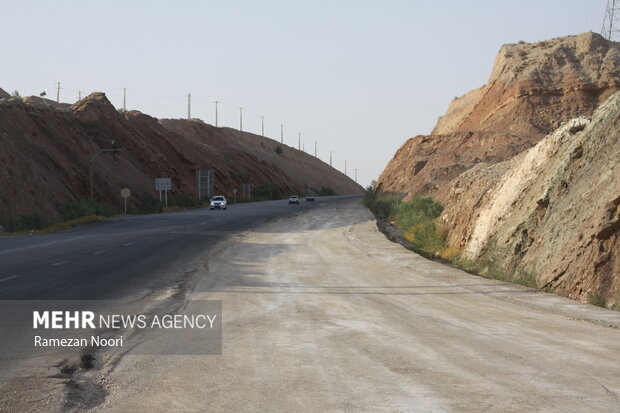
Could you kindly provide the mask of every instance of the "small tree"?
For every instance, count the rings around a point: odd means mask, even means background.
[[[278,147],[277,145],[275,149],[274,149],[277,154],[280,155],[281,155],[283,151],[281,147],[278,144]]]

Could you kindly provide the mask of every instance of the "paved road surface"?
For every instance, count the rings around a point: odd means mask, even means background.
[[[332,411],[505,412],[620,412],[620,314],[581,304],[523,287],[477,277],[422,258],[385,239],[357,199],[341,199],[313,208],[293,217],[264,223],[209,249],[200,258],[203,267],[194,274],[195,281],[186,292],[189,300],[212,299],[223,301],[224,339],[222,356],[144,356],[128,354],[119,360],[100,353],[93,369],[74,373],[71,379],[51,375],[56,369],[48,361],[46,378],[38,381],[25,378],[4,383],[0,405],[47,410],[114,412],[140,411],[159,412],[245,411],[296,412]],[[23,376],[35,373],[34,367],[22,371]]]
[[[223,240],[229,235],[246,230],[272,219],[291,215],[298,211],[314,207],[318,203],[331,202],[340,197],[319,198],[317,203],[307,203],[303,200],[300,206],[288,205],[287,201],[273,201],[232,205],[225,211],[202,209],[180,212],[109,219],[70,230],[48,235],[0,237],[0,299],[64,299],[116,299],[142,290],[150,286],[169,283],[186,269],[189,262],[208,248]]]

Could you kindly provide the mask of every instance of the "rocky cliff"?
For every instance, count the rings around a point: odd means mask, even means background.
[[[578,35],[559,38],[532,44],[521,43],[502,46],[494,64],[491,75],[486,85],[452,101],[444,117],[440,118],[431,135],[411,137],[397,152],[379,178],[377,188],[379,193],[412,193],[432,196],[441,201],[445,200],[452,180],[465,171],[481,163],[495,163],[507,159],[531,147],[564,122],[580,116],[590,116],[598,105],[620,88],[620,45],[594,33],[585,33]]]
[[[508,160],[492,165],[479,165],[459,176],[452,184],[441,219],[450,229],[448,241],[470,259],[491,258],[509,275],[532,274],[540,286],[583,301],[594,295],[602,297],[610,306],[620,301],[620,93],[616,93],[595,111],[591,121],[585,118],[571,120],[543,139],[534,147]]]
[[[119,192],[122,187],[129,187],[135,195],[154,194],[154,177],[172,177],[173,193],[195,193],[195,169],[213,169],[215,174],[215,192],[228,195],[236,187],[240,193],[242,182],[257,186],[272,181],[284,194],[318,190],[321,186],[330,187],[338,193],[360,193],[363,189],[349,178],[313,156],[296,150],[271,139],[226,128],[216,128],[197,120],[159,120],[135,111],[120,114],[102,93],[95,93],[72,105],[59,105],[41,98],[14,99],[3,94],[0,107],[0,216],[13,216],[24,213],[35,212],[54,216],[63,202],[89,196],[89,168],[92,158],[100,149],[117,147],[127,150],[121,153],[103,153],[92,163],[95,198],[111,204],[121,204]]]

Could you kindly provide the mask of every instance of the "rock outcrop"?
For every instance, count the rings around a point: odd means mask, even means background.
[[[493,257],[506,273],[515,277],[525,273],[532,274],[540,286],[583,301],[593,294],[604,298],[609,305],[620,300],[620,93],[616,93],[595,111],[591,121],[584,118],[571,120],[543,139],[534,147],[508,160],[492,165],[479,165],[464,173],[454,181],[448,194],[444,211],[440,219],[450,228],[449,243],[462,251],[467,258]]]
[[[443,202],[452,180],[461,173],[480,163],[494,163],[507,159],[532,146],[562,123],[580,116],[590,116],[598,105],[620,88],[620,44],[608,41],[596,33],[585,33],[531,44],[521,43],[502,46],[496,59],[488,84],[452,101],[444,117],[440,118],[431,135],[411,137],[397,152],[377,181],[379,193],[412,193],[432,196]]]
[[[360,193],[363,189],[351,179],[315,157],[268,138],[225,128],[216,128],[197,120],[159,120],[138,112],[119,113],[102,93],[94,93],[71,106],[52,104],[47,99],[33,98],[0,100],[0,217],[36,212],[52,216],[58,214],[58,207],[66,201],[89,197],[89,170],[92,163],[95,199],[121,206],[120,189],[127,186],[133,191],[132,201],[145,194],[154,194],[154,177],[172,177],[173,193],[195,193],[195,169],[213,169],[215,176],[215,192],[227,195],[236,187],[241,193],[241,184],[245,183],[257,186],[272,181],[284,194],[318,190],[321,186],[330,187],[338,193]],[[116,154],[105,152],[93,159],[100,149],[115,147],[127,150]]]

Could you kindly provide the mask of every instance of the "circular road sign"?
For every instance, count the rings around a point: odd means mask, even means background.
[[[123,188],[121,191],[121,196],[126,199],[130,197],[131,193],[130,189],[128,188]]]

